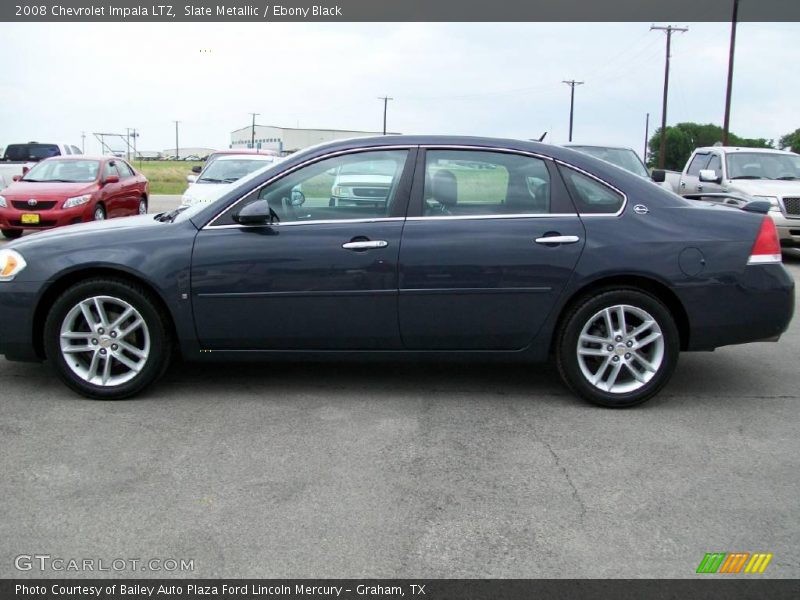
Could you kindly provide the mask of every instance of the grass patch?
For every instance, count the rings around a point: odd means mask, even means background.
[[[205,164],[199,161],[135,161],[133,165],[137,171],[141,172],[150,181],[150,194],[182,194],[188,186],[186,176],[192,174],[191,170],[193,166]]]

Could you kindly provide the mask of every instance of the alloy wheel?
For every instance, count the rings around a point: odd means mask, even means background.
[[[72,372],[85,382],[102,387],[118,386],[131,380],[144,368],[150,355],[151,343],[150,333],[146,322],[138,310],[128,302],[112,296],[94,296],[82,300],[69,311],[63,320],[60,331],[60,348],[63,359]]]
[[[620,304],[604,308],[588,319],[580,333],[576,350],[579,367],[586,380],[597,389],[614,394],[630,393],[643,387],[657,374],[664,361],[665,351],[664,335],[656,319],[642,308],[625,304]]]

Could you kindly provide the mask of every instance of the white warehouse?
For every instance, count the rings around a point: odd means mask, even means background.
[[[259,149],[276,151],[281,154],[288,154],[310,146],[325,142],[356,137],[366,137],[379,135],[383,132],[324,129],[312,129],[290,128],[260,125],[239,128],[231,133],[230,149],[244,149],[251,148],[251,142],[254,138],[254,146]],[[398,135],[395,133],[387,133],[391,135]]]

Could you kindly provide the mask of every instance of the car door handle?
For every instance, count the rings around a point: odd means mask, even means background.
[[[684,182],[680,182],[680,186],[681,188],[685,188],[686,187],[686,183]]]
[[[368,240],[362,241],[353,241],[343,244],[342,247],[343,249],[354,250],[364,250],[373,249],[384,248],[388,246],[388,242],[383,240],[376,240],[372,241]]]
[[[539,244],[568,244],[580,242],[580,238],[578,236],[566,235],[558,235],[556,236],[548,236],[542,237],[535,239],[535,242]]]
[[[703,187],[702,185],[698,185],[697,187],[697,191],[701,192],[703,191]]]

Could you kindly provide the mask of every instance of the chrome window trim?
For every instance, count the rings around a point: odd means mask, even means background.
[[[445,144],[400,144],[402,145],[370,146],[354,149],[340,150],[309,159],[274,176],[224,208],[200,229],[225,229],[255,227],[260,225],[245,225],[237,224],[213,225],[222,215],[253,193],[258,193],[266,186],[308,165],[342,155],[373,151],[394,150],[409,150],[416,148],[427,150],[457,150],[495,152],[520,155],[550,161],[566,168],[572,169],[594,180],[622,196],[623,202],[619,210],[614,213],[541,213],[498,215],[456,215],[397,217],[382,217],[359,219],[339,219],[304,221],[296,221],[273,224],[280,227],[307,224],[359,223],[382,222],[402,220],[415,221],[442,220],[464,220],[577,217],[618,217],[623,213],[628,203],[628,196],[620,189],[599,177],[561,159],[530,151],[492,146]]]
[[[266,186],[306,166],[342,155],[373,151],[394,150],[409,150],[419,147],[415,144],[405,144],[403,145],[371,146],[354,149],[340,150],[309,159],[277,174],[225,207],[203,226],[200,230],[210,229],[254,227],[237,224],[214,225],[215,221],[232,208],[254,193],[258,193]],[[318,223],[362,222],[365,220],[341,220],[314,221]],[[380,216],[373,219],[366,219],[366,221],[379,220],[386,220]],[[282,223],[277,225],[286,226],[290,223]],[[311,220],[304,223],[311,223]]]
[[[358,223],[372,223],[383,222],[404,221],[406,217],[378,217],[374,218],[350,219],[309,220],[303,221],[278,222],[268,225],[272,227],[286,227],[310,224],[317,225],[323,224]],[[210,228],[215,229],[248,228],[259,227],[263,227],[266,225],[252,225],[230,224],[224,225],[216,225]]]
[[[580,217],[577,213],[520,213],[518,214],[475,215],[453,215],[427,216],[407,217],[406,221],[434,221],[457,220],[519,219],[538,218]]]
[[[586,213],[578,212],[581,218],[588,217],[618,217],[623,213],[628,203],[628,196],[620,189],[599,177],[578,167],[558,159],[554,159],[556,163],[562,166],[576,171],[596,181],[602,185],[612,190],[622,196],[623,200],[622,204],[616,213]]]

